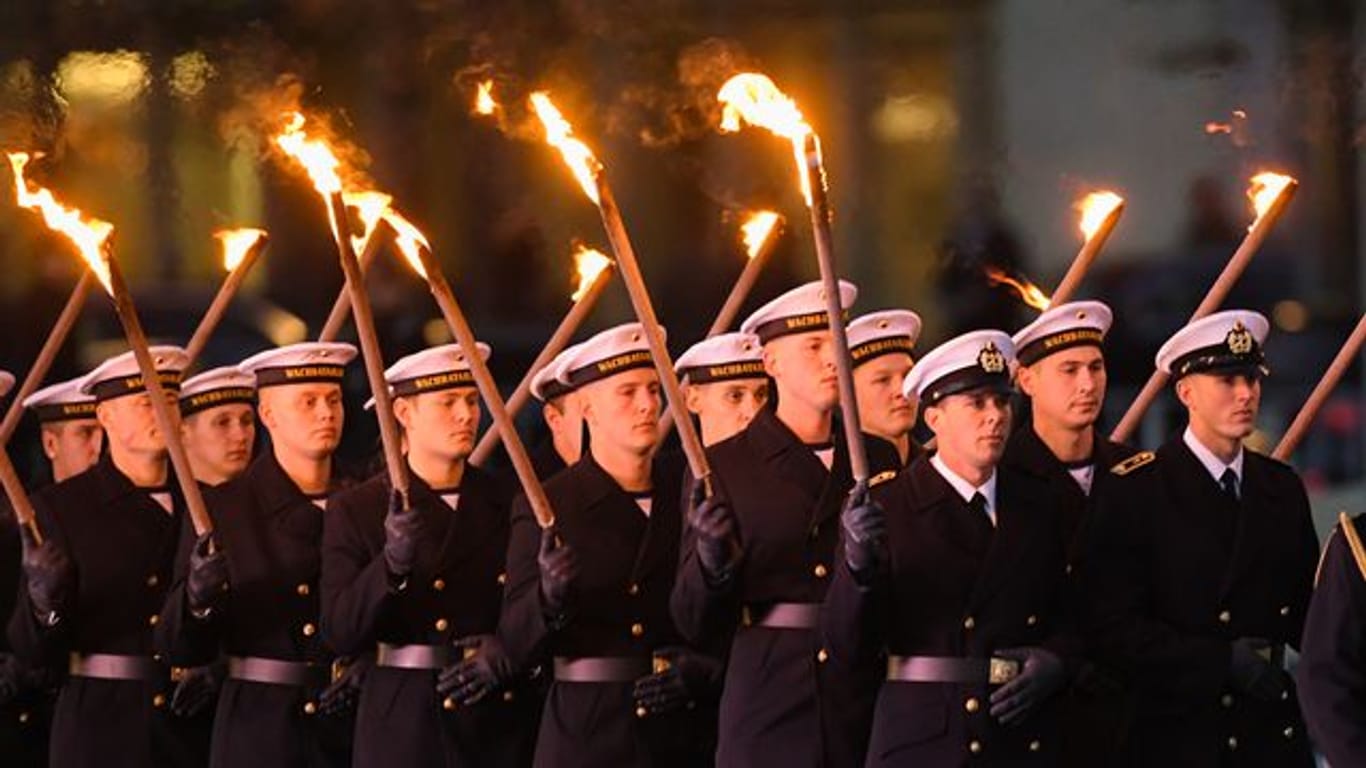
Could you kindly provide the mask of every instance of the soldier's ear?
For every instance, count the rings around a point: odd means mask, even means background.
[[[932,432],[938,433],[938,426],[942,419],[943,410],[933,405],[922,408],[922,416],[925,424]]]
[[[777,357],[774,353],[774,344],[770,343],[763,346],[762,351],[762,360],[766,374],[772,378],[776,378],[780,369],[778,362]]]
[[[1191,407],[1193,383],[1191,377],[1185,377],[1175,382],[1175,392],[1182,405],[1188,408]]]
[[[691,413],[700,415],[701,403],[701,396],[702,394],[698,385],[687,384],[682,385],[686,408]]]
[[[49,461],[56,459],[58,444],[58,435],[54,430],[45,427],[41,431],[40,435],[43,452]]]
[[[110,423],[113,419],[113,408],[112,401],[107,401],[97,404],[95,413],[96,419],[102,429],[108,431],[110,427]]]
[[[409,397],[393,398],[392,405],[394,416],[402,428],[406,430],[412,428],[413,408]]]
[[[1026,395],[1032,398],[1034,394],[1035,375],[1032,367],[1020,365],[1016,370],[1016,383],[1019,389]]]

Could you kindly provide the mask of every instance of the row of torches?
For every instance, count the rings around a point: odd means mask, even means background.
[[[494,422],[470,458],[478,465],[502,440],[539,523],[549,527],[555,518],[511,419],[529,398],[530,380],[567,344],[616,271],[620,272],[638,320],[642,323],[669,408],[662,423],[676,425],[692,474],[707,483],[710,473],[695,426],[684,409],[679,384],[637,260],[602,164],[544,91],[528,97],[549,144],[558,150],[588,199],[598,207],[614,259],[581,245],[575,257],[579,280],[571,308],[505,403],[483,359],[469,355],[473,377]],[[392,197],[379,191],[349,188],[342,178],[343,166],[325,140],[309,136],[303,114],[291,113],[273,143],[306,171],[326,206],[346,284],[320,334],[320,340],[333,340],[353,313],[392,486],[406,496],[409,483],[362,274],[388,238],[428,286],[455,341],[472,350],[476,339],[422,232],[392,206]],[[7,442],[22,415],[21,401],[40,384],[96,279],[110,296],[145,380],[163,435],[179,436],[179,414],[162,391],[139,319],[109,243],[114,226],[60,204],[51,192],[25,179],[30,153],[9,153],[19,206],[41,212],[48,227],[69,237],[88,265],[0,426],[0,446]],[[763,74],[745,73],[730,78],[719,91],[723,132],[737,132],[746,124],[764,128],[792,143],[801,191],[810,213],[813,241],[831,317],[843,316],[833,253],[827,183],[819,139],[794,102]],[[1089,194],[1079,205],[1084,244],[1051,296],[1027,280],[990,270],[987,278],[1013,286],[1027,304],[1040,310],[1071,299],[1124,210],[1124,199],[1110,190]],[[1294,194],[1296,180],[1267,171],[1254,177],[1249,192],[1256,216],[1245,238],[1192,316],[1196,320],[1218,308]],[[258,228],[219,232],[228,274],[187,347],[192,362],[200,354],[242,281],[267,244],[267,234]],[[726,331],[732,325],[785,223],[777,213],[762,211],[750,216],[741,229],[749,259],[708,332],[709,336]],[[1364,316],[1275,451],[1279,459],[1289,455],[1366,338]],[[868,479],[843,324],[834,323],[842,420],[855,479]],[[180,441],[171,437],[166,445],[197,534],[209,533],[212,526]],[[0,481],[20,521],[41,541],[28,499],[7,454],[0,449]],[[1156,371],[1111,436],[1119,441],[1128,438],[1167,378]],[[489,116],[499,110],[491,80],[479,85],[474,111]],[[364,231],[351,233],[350,211],[354,210]]]

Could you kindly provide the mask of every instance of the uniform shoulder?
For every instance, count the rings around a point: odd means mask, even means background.
[[[1153,467],[1157,459],[1157,454],[1152,451],[1144,450],[1136,452],[1112,465],[1108,470],[1113,474],[1119,477],[1129,476],[1144,469]]]
[[[1362,515],[1350,517],[1344,513],[1340,513],[1338,522],[1323,545],[1315,575],[1315,584],[1317,585],[1322,575],[1323,569],[1335,542],[1339,540],[1338,546],[1347,548],[1363,579],[1366,580],[1366,544],[1363,544],[1363,532]]]
[[[1245,462],[1251,466],[1255,466],[1271,475],[1281,479],[1293,478],[1298,482],[1298,473],[1291,465],[1268,455],[1250,450],[1244,450]]]
[[[868,484],[870,489],[875,488],[896,479],[899,475],[899,471],[895,469],[890,469],[878,473],[869,478]]]

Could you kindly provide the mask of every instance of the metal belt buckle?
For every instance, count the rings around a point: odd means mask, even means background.
[[[340,657],[332,661],[330,671],[330,681],[334,683],[341,679],[346,673],[348,666]]]
[[[652,672],[655,674],[661,674],[671,669],[672,665],[669,659],[659,655],[654,655],[652,658]]]
[[[178,666],[171,666],[169,673],[169,678],[170,682],[178,684],[184,680],[188,671],[187,668]]]
[[[466,646],[462,648],[461,659],[464,660],[468,660],[478,655],[480,650],[478,646]]]
[[[992,657],[989,661],[988,683],[992,685],[1001,685],[1009,682],[1018,676],[1020,672],[1020,663],[1014,660]]]

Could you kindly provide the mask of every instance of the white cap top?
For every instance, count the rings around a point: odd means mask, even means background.
[[[1028,366],[1050,355],[1072,347],[1087,345],[1100,346],[1112,323],[1112,312],[1108,306],[1098,301],[1074,301],[1054,306],[1043,312],[1031,323],[1016,333],[1013,338],[1020,364]]]
[[[42,388],[24,399],[22,406],[33,411],[41,423],[69,420],[87,419],[94,418],[96,401],[94,397],[80,391],[85,375]]]
[[[1262,314],[1248,310],[1234,309],[1215,313],[1193,322],[1178,331],[1161,347],[1156,356],[1156,364],[1158,369],[1179,379],[1189,374],[1213,371],[1228,371],[1267,374],[1262,346],[1269,332],[1269,321]]]
[[[535,374],[530,385],[530,391],[533,397],[542,402],[546,402],[572,392],[574,388],[559,381],[559,375],[566,362],[573,358],[579,345],[575,344],[562,350]]]
[[[736,379],[763,378],[767,376],[762,360],[762,347],[757,336],[742,332],[719,334],[693,345],[676,360],[674,367],[680,377],[685,377],[689,383],[697,384]]]
[[[813,281],[788,291],[764,305],[745,319],[741,326],[741,332],[756,334],[763,344],[781,336],[825,329],[829,327],[829,323],[825,290],[821,281]],[[854,284],[840,279],[840,304],[846,314],[858,297],[858,289]]]
[[[903,395],[919,397],[925,404],[932,404],[946,396],[984,387],[1006,391],[1011,388],[1010,365],[1014,357],[1014,346],[1009,335],[997,330],[978,330],[957,337],[945,342],[928,353],[912,368],[903,383]]]
[[[131,350],[106,360],[83,378],[79,388],[82,393],[92,395],[99,401],[146,391],[135,355]],[[173,391],[178,390],[184,369],[188,362],[188,355],[182,347],[168,345],[150,346],[149,351],[163,387]]]
[[[401,397],[458,388],[475,387],[475,382],[468,358],[460,344],[453,343],[426,349],[399,359],[385,371],[384,375],[392,397]],[[492,350],[487,344],[476,342],[476,348],[482,360],[487,360]],[[374,401],[372,397],[364,406],[367,410],[373,407]]]
[[[256,384],[254,377],[243,373],[235,366],[224,366],[202,372],[185,380],[181,385],[180,396],[181,415],[185,416],[219,406],[233,404],[255,404]]]
[[[636,368],[652,367],[653,363],[643,327],[640,323],[628,323],[608,329],[597,334],[566,352],[565,358],[556,375],[558,381],[572,388],[577,388],[589,383]]]
[[[922,326],[922,320],[918,314],[909,310],[894,309],[873,312],[859,317],[849,323],[846,330],[851,358],[855,367],[883,355],[898,352],[909,354],[918,340]]]
[[[273,386],[310,383],[340,383],[344,376],[345,366],[357,356],[358,350],[351,344],[335,342],[303,342],[263,351],[241,362],[238,366],[238,371],[255,377],[258,389]]]

